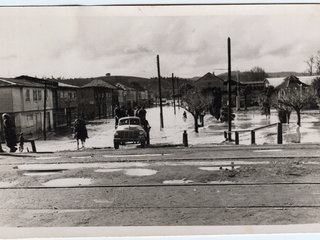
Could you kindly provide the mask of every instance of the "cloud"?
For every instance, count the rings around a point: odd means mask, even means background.
[[[107,72],[113,74],[124,75],[128,74],[145,77],[157,76],[156,61],[156,56],[160,55],[161,67],[161,75],[169,77],[173,73],[181,77],[192,77],[196,75],[203,75],[216,69],[227,69],[227,38],[231,37],[232,68],[242,71],[249,70],[255,66],[259,66],[268,71],[279,71],[283,70],[304,71],[303,61],[310,55],[315,54],[319,49],[319,14],[315,14],[315,9],[300,5],[296,8],[289,6],[271,6],[234,6],[226,7],[217,6],[202,8],[171,8],[141,8],[129,15],[128,8],[116,8],[124,10],[113,13],[110,8],[102,7],[92,8],[88,7],[22,8],[0,8],[1,31],[0,40],[2,44],[0,51],[1,76],[27,74],[33,76],[80,77],[87,77],[103,75]]]

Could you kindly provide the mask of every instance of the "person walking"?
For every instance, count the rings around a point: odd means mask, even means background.
[[[75,120],[74,127],[74,131],[75,137],[77,140],[77,150],[79,150],[79,139],[81,142],[82,148],[86,147],[84,146],[85,142],[88,137],[86,126],[85,122],[81,116],[80,116]]]
[[[23,152],[24,148],[24,139],[22,131],[19,136],[19,151],[22,152]]]
[[[15,125],[11,119],[9,114],[5,113],[2,116],[3,121],[4,133],[6,144],[10,150],[10,152],[16,152],[17,148],[16,146],[17,144],[17,137],[15,131]]]

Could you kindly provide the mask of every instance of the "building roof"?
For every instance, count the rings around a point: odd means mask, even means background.
[[[60,87],[69,88],[79,88],[79,86],[77,86],[73,85],[60,82],[58,82],[58,86]]]
[[[195,87],[198,89],[215,88],[213,87],[220,88],[224,88],[225,82],[222,78],[217,77],[217,76],[209,72],[207,73],[196,81],[194,83]]]
[[[22,78],[16,79],[18,78],[0,78],[0,86],[3,87],[17,86],[22,87],[34,87],[43,88],[45,87],[44,84],[37,82],[32,81],[27,79]],[[47,85],[49,86],[47,87],[53,87],[51,86]]]
[[[282,78],[266,78],[264,81],[267,86],[271,85],[275,87],[275,88],[282,84],[285,79],[286,78],[280,77]],[[315,78],[320,77],[319,75],[315,76],[301,76],[295,77],[302,83],[310,86]]]
[[[107,88],[112,89],[117,89],[116,87],[102,80],[98,79],[95,79],[93,80],[87,84],[83,85],[81,88],[97,87]]]
[[[117,83],[116,86],[118,88],[125,91],[138,91],[136,89],[123,85],[125,84]]]

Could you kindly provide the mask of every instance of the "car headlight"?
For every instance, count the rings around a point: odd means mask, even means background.
[[[118,136],[119,134],[119,132],[115,132],[114,136]]]
[[[139,133],[139,135],[144,135],[144,131],[142,130],[140,130]]]

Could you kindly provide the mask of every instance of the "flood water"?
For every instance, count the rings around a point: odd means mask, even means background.
[[[176,107],[176,114],[174,114],[174,108],[166,105],[163,109],[164,128],[160,128],[160,108],[151,108],[147,109],[147,118],[151,126],[150,137],[151,144],[183,144],[183,133],[185,129],[188,134],[188,141],[190,145],[207,144],[219,144],[225,141],[224,132],[228,130],[228,123],[222,123],[209,114],[205,115],[205,119],[204,127],[199,127],[199,133],[194,133],[194,120],[191,114],[187,112],[187,120],[182,117],[184,109]],[[297,116],[293,111],[290,120],[290,124],[282,124],[283,134],[283,144],[306,143],[320,143],[320,115],[318,110],[311,111],[302,111],[301,120],[301,128],[296,125]],[[241,132],[239,135],[240,144],[251,145],[251,135],[250,130],[278,122],[277,112],[274,109],[269,117],[263,116],[257,111],[247,111],[249,112],[240,111],[235,113],[235,119],[232,123],[232,130],[249,130],[246,132]],[[89,138],[86,142],[86,148],[100,148],[113,147],[114,119],[103,119],[95,121],[101,124],[87,124]],[[76,150],[76,142],[72,135],[54,140],[36,140],[37,151],[51,151]],[[277,126],[267,128],[262,129],[255,131],[256,144],[260,145],[265,144],[277,144]],[[103,157],[110,157],[106,155]]]

